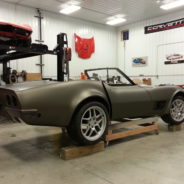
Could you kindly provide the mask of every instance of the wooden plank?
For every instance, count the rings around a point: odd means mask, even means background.
[[[132,130],[128,130],[123,132],[114,133],[111,135],[107,135],[106,137],[106,141],[109,141],[117,139],[122,138],[129,136],[136,135],[142,133],[149,132],[154,130],[158,130],[158,125],[154,124],[155,125],[152,125],[136,129]]]
[[[42,80],[41,74],[39,73],[27,73],[26,76],[26,81],[33,81]]]
[[[105,145],[103,141],[100,142],[94,145],[84,146],[72,146],[61,148],[60,153],[60,157],[65,160],[73,159],[76,158],[89,155],[95,153],[102,151],[105,149]]]
[[[158,119],[158,117],[153,117],[155,118],[140,119],[131,121],[123,122],[115,124],[110,125],[109,130],[113,130],[122,128],[126,128],[138,125],[144,124],[150,122],[156,122]]]
[[[108,135],[111,135],[112,134],[112,130],[108,130]]]

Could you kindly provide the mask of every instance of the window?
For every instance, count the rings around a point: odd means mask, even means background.
[[[111,86],[127,86],[135,84],[124,74],[124,73],[119,70],[115,68],[98,68],[100,69],[96,69],[86,70],[86,73],[88,77],[88,79],[93,80],[102,81],[110,85]]]

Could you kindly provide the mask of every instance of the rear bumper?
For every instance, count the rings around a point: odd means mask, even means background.
[[[24,119],[25,116],[37,116],[38,112],[38,110],[36,109],[18,109],[6,107],[5,110],[6,113],[10,119],[16,122],[18,121],[19,122],[25,122]]]

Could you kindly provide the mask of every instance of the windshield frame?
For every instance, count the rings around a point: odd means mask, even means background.
[[[86,75],[88,80],[89,79],[91,78],[88,73],[89,72],[93,71],[106,70],[107,72],[107,82],[109,78],[109,70],[116,70],[117,71],[125,78],[131,83],[129,84],[136,85],[125,73],[118,68],[114,67],[109,67],[111,68],[107,67],[105,68],[100,68],[88,69],[84,70],[85,75]]]

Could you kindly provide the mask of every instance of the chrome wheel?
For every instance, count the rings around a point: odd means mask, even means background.
[[[97,106],[91,106],[93,107],[89,107],[83,114],[81,120],[81,132],[84,138],[90,141],[94,141],[97,140],[103,135],[107,125],[107,117],[105,112],[101,107]]]
[[[172,102],[170,110],[171,117],[174,119],[172,120],[179,122],[184,120],[184,101],[181,99],[176,99]]]

